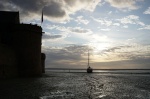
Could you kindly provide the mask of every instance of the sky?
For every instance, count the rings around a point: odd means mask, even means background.
[[[43,28],[43,32],[45,32],[42,37],[42,50],[46,55],[46,68],[87,68],[87,53],[89,49],[90,55],[90,64],[92,68],[99,69],[150,69],[150,0],[0,0],[0,10],[5,11],[19,11],[21,23],[33,24],[37,24]],[[42,11],[43,13],[43,21],[41,24]]]

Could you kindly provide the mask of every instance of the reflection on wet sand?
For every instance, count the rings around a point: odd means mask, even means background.
[[[149,85],[150,75],[148,74],[114,74],[108,73],[104,74],[98,73],[89,74],[85,73],[56,73],[46,72],[46,74],[41,78],[30,78],[16,79],[12,79],[1,81],[0,82],[0,99],[11,99],[15,96],[15,99],[62,99],[148,99],[150,96],[150,92],[149,94],[150,89]]]

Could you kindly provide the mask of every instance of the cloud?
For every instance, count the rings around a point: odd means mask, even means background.
[[[123,28],[128,28],[128,25],[124,25]]]
[[[64,0],[65,4],[66,7],[67,5],[67,9],[71,12],[75,12],[78,11],[82,9],[83,10],[94,11],[96,7],[101,1],[102,0],[70,0],[72,1],[68,0]]]
[[[75,21],[79,23],[77,24],[81,24],[82,23],[86,25],[90,22],[89,21],[85,19],[83,19],[83,16],[78,16],[76,20]]]
[[[73,33],[91,33],[93,32],[89,29],[87,29],[79,27],[67,27],[56,25],[47,25],[46,28],[51,30],[54,29],[61,31],[60,32]]]
[[[80,27],[78,27],[72,28],[70,27],[68,28],[70,32],[75,33],[91,33],[93,32],[89,29],[84,29]]]
[[[115,23],[112,25],[116,26],[120,26],[120,23]]]
[[[46,67],[60,68],[64,68],[68,67],[69,68],[81,68],[86,67],[87,61],[87,52],[88,46],[78,45],[69,45],[65,47],[44,47],[42,48],[42,52],[46,53]]]
[[[91,50],[92,55],[91,56],[91,64],[93,68],[150,68],[149,65],[150,53],[149,48],[150,50],[150,46],[148,45],[142,46],[144,45],[139,45],[133,44],[135,45],[130,45],[114,46],[99,52],[99,54],[95,53],[94,55],[93,50]],[[87,51],[89,48],[88,46],[82,45],[68,45],[64,47],[48,47],[44,46],[42,49],[42,52],[46,53],[46,68],[50,67],[53,68],[86,68],[87,62]],[[94,58],[96,54],[97,58]],[[97,59],[96,61],[94,60]]]
[[[108,28],[104,29],[100,29],[103,31],[107,31],[107,32],[111,30]]]
[[[66,12],[64,8],[62,7],[61,3],[57,2],[51,1],[48,5],[44,6],[43,11],[44,15],[52,17],[60,18],[66,16]]]
[[[64,40],[68,37],[68,33],[60,32],[60,33],[46,32],[42,35],[42,46],[60,46],[66,44],[71,44],[69,43],[73,44],[71,42]]]
[[[127,60],[131,60],[146,59],[150,59],[150,50],[149,52],[150,47],[149,45],[145,45],[135,44],[137,43],[133,44],[129,43],[131,44],[121,46],[117,46],[111,47],[107,49],[105,49],[99,52],[102,58],[103,57],[106,61],[106,59],[110,61],[118,61]]]
[[[142,13],[146,14],[150,14],[150,8],[149,6],[147,10]]]
[[[93,20],[101,24],[101,25],[110,26],[112,25],[112,21],[110,20],[103,19],[101,18],[97,18],[91,17]]]
[[[105,5],[106,2],[102,0],[101,1],[101,3],[98,3],[98,7],[99,5],[100,7],[104,5]]]
[[[46,40],[53,39],[58,39],[64,37],[61,35],[54,35],[47,33],[46,33],[42,35],[42,39]]]
[[[137,6],[137,2],[142,1],[144,0],[106,0],[106,2],[110,3],[111,6],[117,8],[121,10],[135,10],[141,7]]]
[[[139,18],[139,17],[134,15],[130,15],[125,17],[121,19],[120,18],[120,22],[124,24],[135,24],[135,23]]]
[[[58,26],[57,25],[53,25],[45,24],[44,28],[45,27],[47,29],[52,30],[57,28]]]
[[[147,26],[137,29],[140,30],[150,30],[150,25],[145,25]]]
[[[15,11],[19,11],[24,20],[24,18],[25,18],[29,20],[34,19],[40,19],[41,13],[43,8],[44,18],[49,20],[50,21],[59,22],[66,21],[70,20],[70,16],[78,11],[83,10],[90,11],[94,11],[96,7],[101,1],[101,0],[68,0],[22,0],[4,0],[0,1],[0,10],[6,10]]]
[[[130,15],[123,18],[119,19],[116,19],[121,22],[119,23],[126,24],[135,24],[139,25],[144,26],[145,24],[139,20],[139,16],[134,15]]]
[[[67,14],[61,3],[62,2],[57,2],[54,0],[22,0],[24,1],[18,0],[8,0],[0,2],[3,6],[3,9],[6,10],[15,11],[19,11],[20,13],[20,14],[22,21],[25,17],[27,20],[37,19],[41,19],[39,17],[41,16],[42,10],[43,9],[44,16],[48,19],[49,19],[53,20],[51,19],[62,18],[67,17]],[[8,8],[7,9],[7,5],[12,5]]]
[[[112,11],[109,11],[108,13],[109,15],[112,14]]]

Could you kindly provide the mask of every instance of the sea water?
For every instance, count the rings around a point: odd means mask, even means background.
[[[122,73],[118,72],[114,73],[108,72],[93,73],[89,74],[81,72],[80,73],[64,72],[54,72],[46,71],[46,74],[42,75],[44,76],[40,78],[24,78],[1,80],[0,83],[0,99],[150,99],[150,74],[138,71],[138,73]]]

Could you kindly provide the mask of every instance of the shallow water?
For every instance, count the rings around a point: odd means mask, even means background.
[[[101,73],[94,73],[90,74],[84,73],[58,73],[46,72],[42,78],[32,78],[12,79],[0,81],[0,99],[150,99],[150,75],[148,74],[121,74]]]

